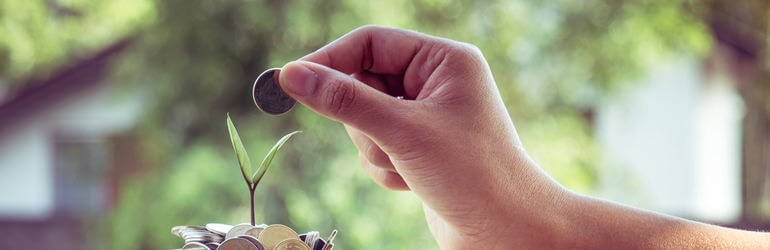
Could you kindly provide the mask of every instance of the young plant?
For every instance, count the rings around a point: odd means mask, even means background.
[[[249,189],[250,193],[251,217],[251,224],[255,225],[254,193],[257,186],[265,174],[267,169],[270,165],[276,153],[289,138],[302,131],[294,131],[282,137],[271,149],[260,164],[258,168],[254,169],[246,150],[228,113],[227,116],[227,122],[230,138],[239,163],[242,175]]]

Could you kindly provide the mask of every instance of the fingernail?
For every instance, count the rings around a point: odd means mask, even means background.
[[[279,83],[284,87],[285,91],[298,96],[307,96],[312,95],[315,90],[317,84],[318,78],[317,74],[308,67],[298,62],[291,62],[282,69],[280,74],[281,78],[284,82]]]

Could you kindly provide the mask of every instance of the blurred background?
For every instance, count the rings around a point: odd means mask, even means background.
[[[226,129],[225,114],[229,111],[253,160],[260,160],[278,138],[294,129],[306,131],[290,140],[281,150],[256,192],[257,222],[287,224],[301,233],[316,229],[325,237],[335,228],[341,231],[335,242],[338,249],[438,249],[424,222],[420,201],[411,193],[386,191],[370,181],[358,165],[356,151],[341,126],[299,105],[283,117],[264,115],[253,105],[249,88],[258,74],[269,67],[279,67],[364,24],[376,24],[405,28],[475,44],[484,52],[525,147],[545,171],[574,191],[677,216],[738,228],[770,230],[770,2],[762,0],[647,0],[525,1],[503,0],[472,1],[428,0],[359,1],[203,0],[40,0],[26,1],[0,0],[0,249],[165,249],[182,247],[182,241],[169,233],[171,226],[218,222],[234,224],[249,221],[249,200]]]

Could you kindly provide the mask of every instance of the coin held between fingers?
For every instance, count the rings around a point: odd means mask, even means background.
[[[260,74],[258,78],[255,80],[252,93],[254,102],[259,109],[264,112],[273,115],[278,115],[286,113],[295,105],[296,101],[284,92],[279,86],[277,77],[281,70],[277,68],[273,68],[267,70]]]

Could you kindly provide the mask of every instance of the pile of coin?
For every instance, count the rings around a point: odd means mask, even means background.
[[[171,233],[183,239],[185,243],[181,249],[214,250],[331,250],[334,244],[332,242],[337,234],[337,230],[333,231],[327,240],[322,239],[318,231],[312,231],[305,234],[299,235],[292,229],[284,225],[278,224],[268,225],[264,224],[253,226],[247,223],[235,225],[231,225],[216,223],[208,223],[205,227],[195,226],[176,226],[171,229]]]

